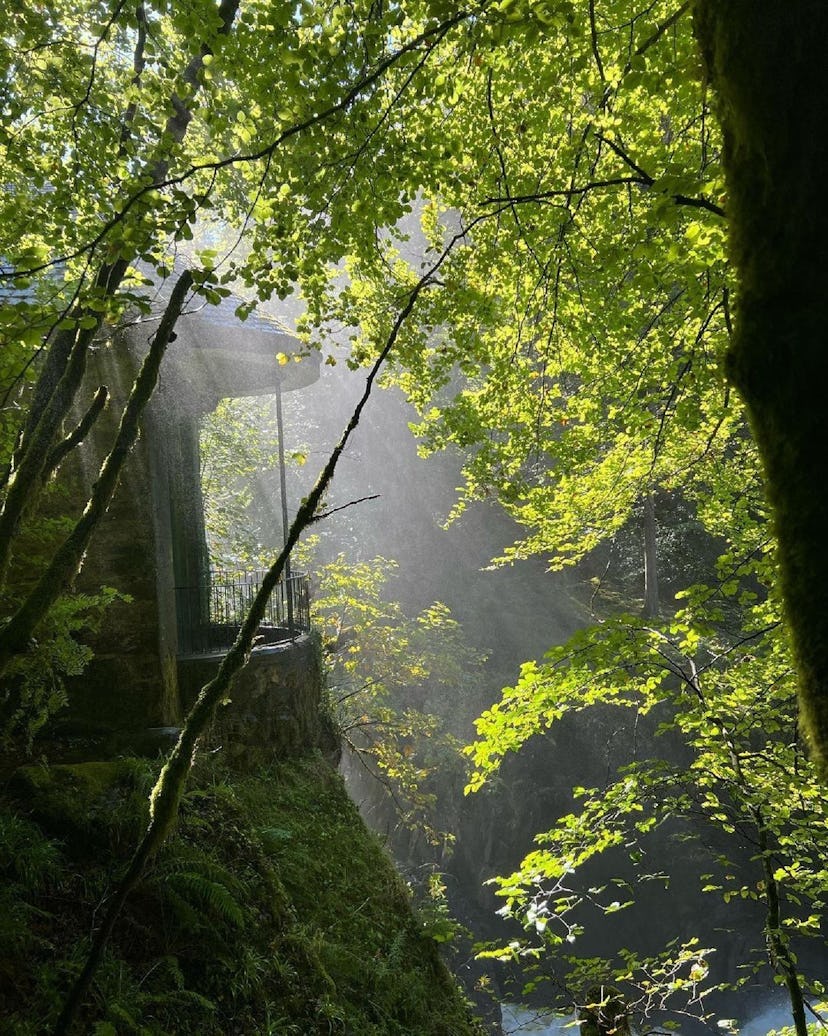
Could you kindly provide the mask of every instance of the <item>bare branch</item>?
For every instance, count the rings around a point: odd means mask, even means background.
[[[346,509],[360,504],[364,502],[380,499],[380,494],[374,494],[365,496],[336,507],[327,510],[315,516],[311,521],[317,522],[327,518],[332,515]]]
[[[67,455],[74,449],[83,442],[108,401],[108,389],[104,386],[100,386],[97,391],[90,406],[79,423],[71,433],[53,448],[47,459],[45,467],[45,477],[50,477],[57,469]]]

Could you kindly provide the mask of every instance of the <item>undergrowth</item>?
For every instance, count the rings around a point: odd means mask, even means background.
[[[277,1034],[303,1036],[338,1033],[356,1036],[470,1036],[477,1031],[454,984],[438,957],[435,938],[411,910],[408,892],[378,841],[363,826],[339,779],[322,759],[308,758],[253,775],[235,776],[214,764],[200,766],[182,807],[177,831],[152,866],[121,919],[78,1030],[98,1036]],[[114,884],[146,820],[146,796],[154,775],[152,765],[139,759],[22,769],[10,782],[0,802],[0,1022],[4,1034],[32,1036],[49,1030],[72,979],[82,966],[95,916]]]

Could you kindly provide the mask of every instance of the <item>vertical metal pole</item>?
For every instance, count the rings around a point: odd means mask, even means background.
[[[282,402],[281,378],[277,379],[276,399],[279,467],[280,471],[280,485],[283,533],[283,542],[287,543],[288,529],[288,513],[286,493],[286,475]],[[295,636],[290,556],[286,560],[283,577],[287,610],[288,629],[292,639]]]
[[[657,530],[654,506],[654,497],[652,492],[648,492],[644,499],[644,580],[645,584],[644,593],[644,616],[648,618],[658,617],[660,613],[660,597],[658,579]]]

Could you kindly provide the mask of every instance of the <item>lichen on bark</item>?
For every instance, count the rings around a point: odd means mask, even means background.
[[[824,596],[828,582],[828,438],[825,419],[825,344],[828,333],[828,208],[823,181],[828,167],[828,79],[823,68],[828,42],[828,7],[820,0],[696,0],[695,27],[723,129],[732,257],[739,280],[734,336],[727,360],[729,376],[746,402],[753,431],[762,456],[778,542],[782,589],[798,667],[801,727],[824,774],[828,768],[828,607]]]

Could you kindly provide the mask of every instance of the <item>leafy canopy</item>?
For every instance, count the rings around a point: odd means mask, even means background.
[[[741,602],[736,633],[708,608],[706,590],[691,594],[686,608],[652,628],[614,617],[572,646],[524,674],[504,703],[482,720],[481,767],[545,723],[591,699],[648,712],[669,700],[667,719],[692,752],[683,773],[636,765],[552,833],[543,866],[619,841],[614,819],[643,836],[661,814],[628,821],[658,788],[679,813],[692,801],[720,830],[753,830],[778,973],[791,992],[799,983],[771,890],[791,886],[792,927],[806,932],[822,876],[807,816],[821,817],[793,729],[787,648],[768,587],[770,563],[743,577],[748,556],[762,556],[764,503],[755,491],[758,465],[739,401],[727,388],[721,365],[731,329],[719,132],[709,108],[689,21],[690,4],[500,0],[460,7],[435,0],[399,5],[191,0],[107,6],[51,0],[10,14],[0,45],[3,113],[0,128],[0,249],[10,294],[2,308],[3,456],[10,459],[21,420],[21,378],[35,369],[48,331],[67,332],[78,343],[142,303],[134,291],[147,270],[167,271],[179,250],[196,249],[195,290],[214,303],[238,279],[257,300],[300,292],[307,306],[302,331],[318,343],[333,329],[354,328],[351,362],[372,360],[419,283],[415,318],[401,329],[394,375],[420,408],[424,450],[459,445],[468,455],[458,507],[494,495],[525,530],[502,555],[508,563],[539,553],[554,567],[573,564],[622,529],[643,495],[682,491],[710,533],[728,538],[736,574],[715,589],[728,597],[734,580],[759,600]],[[241,228],[245,246],[228,255],[216,246],[230,226]],[[782,787],[804,806],[784,811]],[[597,848],[578,841],[587,827],[598,836]],[[804,870],[791,870],[801,848]]]

